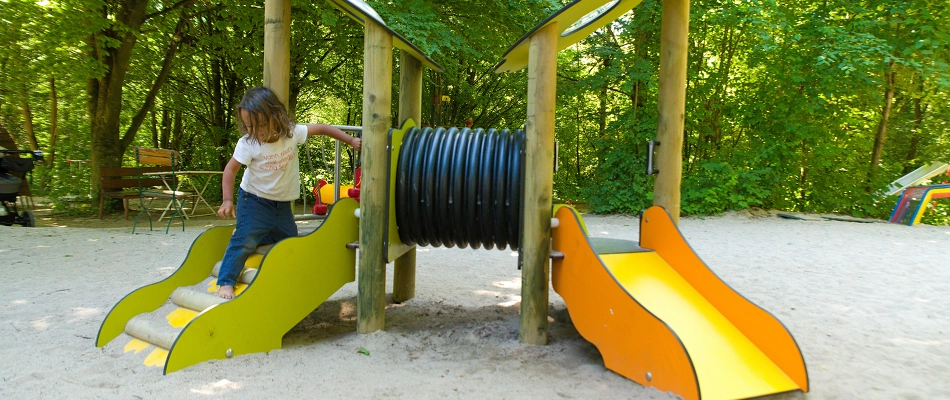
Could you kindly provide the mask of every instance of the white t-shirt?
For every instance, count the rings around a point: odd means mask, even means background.
[[[232,157],[246,167],[240,186],[245,191],[265,199],[277,201],[292,201],[300,198],[300,182],[298,155],[298,145],[305,143],[308,137],[307,126],[298,124],[293,128],[293,138],[284,137],[273,143],[259,143],[255,141],[250,141],[247,135],[239,139]]]

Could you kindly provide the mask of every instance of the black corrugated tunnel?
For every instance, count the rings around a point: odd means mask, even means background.
[[[409,245],[485,248],[516,249],[520,246],[522,204],[524,173],[525,135],[523,130],[516,131],[488,129],[413,127],[404,136],[397,163],[395,201],[397,229],[402,242]]]

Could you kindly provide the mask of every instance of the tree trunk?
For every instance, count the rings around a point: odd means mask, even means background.
[[[187,20],[183,15],[180,20],[173,39],[166,51],[166,58],[161,71],[150,89],[145,101],[122,137],[120,130],[123,89],[135,46],[143,24],[151,16],[146,14],[150,0],[123,0],[101,5],[95,10],[105,20],[115,20],[114,24],[94,32],[86,39],[89,55],[102,65],[104,72],[99,78],[93,78],[86,82],[91,135],[91,193],[94,199],[98,198],[99,167],[120,167],[124,154],[154,101],[155,96],[167,77],[171,63],[181,41],[181,31]],[[191,1],[183,1],[154,15],[163,15],[177,8],[190,6]],[[107,41],[115,44],[109,46],[101,45]]]
[[[923,104],[923,91],[924,93],[923,79],[919,76],[918,91],[919,95],[913,99],[914,107],[914,125],[910,142],[908,146],[908,151],[904,168],[902,174],[906,175],[917,168],[916,158],[918,149],[922,136],[921,131],[923,127],[923,122],[924,116],[929,105]]]
[[[598,111],[598,133],[601,140],[606,135],[607,119],[608,82],[604,82],[601,88],[598,97],[599,104]],[[602,66],[605,71],[609,69],[611,65],[611,59],[607,55],[602,62]]]
[[[606,137],[607,119],[608,87],[608,82],[605,81],[601,87],[598,96],[598,139],[602,140]],[[602,60],[602,67],[605,71],[609,69],[611,61],[608,55]],[[603,165],[605,160],[602,152],[597,152],[597,165]]]
[[[575,179],[574,183],[576,186],[580,186],[581,178],[581,166],[580,162],[581,158],[580,148],[581,144],[580,138],[583,132],[583,131],[579,129],[575,137]],[[580,124],[580,112],[578,107],[576,114],[575,119],[575,123],[578,127]]]
[[[230,148],[230,139],[235,131],[231,118],[230,105],[239,100],[244,88],[241,82],[225,60],[220,58],[211,59],[211,74],[208,84],[213,95],[211,107],[210,130],[212,134],[212,140],[215,146],[225,150],[217,152],[218,169],[223,169],[230,160],[233,148]],[[220,32],[214,31],[210,35],[220,34]]]
[[[5,127],[4,121],[0,119],[0,147],[11,149],[18,149],[17,143],[11,132],[8,131]]]
[[[27,86],[26,79],[21,79],[15,85],[20,114],[22,118],[23,134],[31,150],[38,150],[33,124],[33,119],[32,110],[30,104],[30,91]],[[12,63],[14,71],[21,71],[25,70],[22,64],[23,57],[21,48],[19,43],[13,43]],[[20,29],[21,24],[17,24],[12,27],[15,31]],[[10,132],[12,137],[14,132]]]
[[[169,139],[171,135],[172,125],[172,120],[169,109],[163,106],[162,111],[162,121],[161,128],[159,134],[156,138],[155,143],[155,147],[165,148],[169,148]]]
[[[92,78],[87,83],[87,88],[90,113],[91,145],[90,157],[91,161],[91,194],[97,200],[99,189],[99,167],[119,167],[122,163],[122,157],[125,151],[120,136],[120,120],[124,82],[131,62],[132,52],[145,19],[149,0],[130,0],[117,3],[111,13],[117,24],[93,33],[87,40],[90,53],[106,70],[99,78]],[[98,10],[105,20],[110,13],[108,5],[102,5]],[[100,44],[101,41],[112,41],[116,45],[107,47]]]
[[[179,19],[171,42],[166,50],[161,70],[152,85],[140,109],[133,118],[129,127],[121,140],[121,144],[123,151],[131,144],[138,130],[146,117],[148,112],[152,107],[159,91],[169,76],[173,62],[178,51],[183,37],[184,29],[188,24],[188,16],[182,15]],[[163,147],[167,147],[167,138],[163,138]]]
[[[808,164],[807,155],[809,154],[806,142],[802,140],[801,149],[801,163],[799,185],[800,190],[799,197],[799,211],[806,211],[807,201],[806,190],[806,186],[808,174]]]
[[[184,130],[183,129],[183,112],[179,109],[174,110],[174,115],[172,123],[171,136],[170,142],[167,136],[163,138],[167,146],[174,149],[179,150],[181,149],[182,138]],[[187,157],[190,159],[192,152],[185,152]]]
[[[33,119],[32,110],[29,101],[29,94],[25,84],[22,84],[20,91],[20,109],[23,120],[24,135],[26,138],[31,151],[38,150],[37,142],[33,125]]]
[[[151,134],[151,140],[154,147],[157,147],[158,140],[159,134],[159,127],[154,107],[150,112],[151,122],[150,126]]]
[[[50,86],[50,140],[47,159],[46,161],[47,167],[51,168],[54,164],[58,134],[58,104],[57,93],[54,76],[50,76],[49,80]]]
[[[46,161],[47,171],[51,171],[54,165],[54,163],[58,138],[58,103],[55,76],[49,76],[50,92],[50,139],[49,146],[47,150]],[[48,188],[52,174],[42,174],[46,177],[41,180],[44,188]]]
[[[876,134],[865,190],[868,193],[872,192],[873,186],[877,178],[877,167],[880,162],[883,148],[886,137],[887,125],[892,106],[895,93],[895,61],[891,60],[888,65],[889,69],[885,76],[885,81],[884,103],[880,120]]]
[[[226,51],[218,45],[211,49],[209,62],[210,66],[210,73],[204,82],[206,91],[211,93],[210,115],[208,119],[202,120],[207,126],[207,130],[210,134],[210,139],[214,146],[223,150],[215,152],[216,160],[218,169],[223,169],[230,160],[233,148],[231,142],[231,138],[236,132],[231,118],[230,107],[239,100],[245,89],[244,85],[234,72],[226,56]],[[201,30],[200,34],[209,37],[219,37],[226,38],[230,33],[223,32],[217,28],[220,17],[217,13],[206,13],[198,22],[198,26]],[[179,145],[181,139],[176,138],[172,141]]]

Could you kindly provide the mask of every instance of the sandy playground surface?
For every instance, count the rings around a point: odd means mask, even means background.
[[[600,399],[668,399],[676,396],[639,385],[605,369],[596,348],[581,338],[571,323],[562,298],[550,291],[549,346],[522,345],[518,340],[520,277],[512,251],[422,248],[418,252],[417,297],[406,303],[387,307],[386,330],[366,335],[355,334],[356,282],[347,285],[286,335],[280,350],[199,364],[163,377],[159,368],[143,366],[144,354],[123,353],[123,337],[100,349],[93,344],[104,315],[129,291],[169,276],[180,264],[193,240],[211,220],[191,222],[186,232],[129,234],[130,223],[115,217],[96,228],[78,228],[44,220],[41,228],[0,227],[0,399],[67,398],[71,399],[336,398],[358,399],[533,398]],[[774,314],[788,327],[804,352],[812,392],[772,396],[784,399],[950,399],[950,227],[904,226],[882,223],[787,220],[768,214],[733,213],[720,217],[682,219],[683,235],[714,272],[745,297]],[[639,220],[633,216],[586,216],[591,235],[637,240]]]

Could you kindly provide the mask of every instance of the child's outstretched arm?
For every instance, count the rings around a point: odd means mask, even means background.
[[[357,137],[352,137],[341,130],[330,125],[322,124],[307,124],[308,132],[308,136],[324,135],[348,144],[358,151],[361,151],[361,139]]]
[[[222,203],[217,213],[220,218],[236,217],[236,210],[233,202],[234,194],[233,195],[235,178],[242,164],[232,157],[224,169],[222,179]]]

